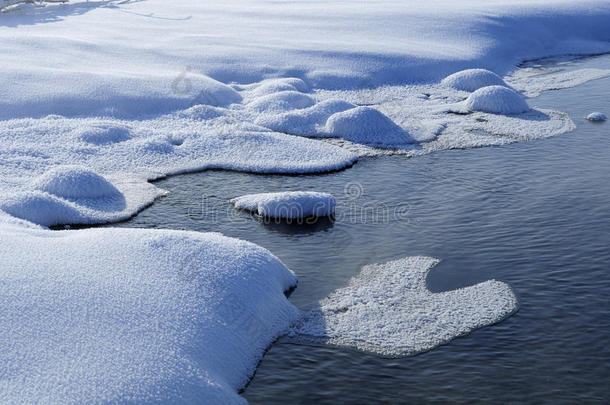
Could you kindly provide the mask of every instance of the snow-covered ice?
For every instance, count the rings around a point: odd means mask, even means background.
[[[54,232],[0,224],[0,277],[2,284],[0,291],[0,363],[3,369],[0,384],[0,402],[5,403],[193,403],[234,404],[247,402],[236,393],[247,383],[264,351],[298,317],[298,312],[286,299],[284,292],[295,285],[296,277],[274,255],[256,245],[217,234],[153,230],[105,229]]]
[[[290,191],[286,192],[262,193],[241,196],[230,200],[230,201],[236,208],[254,212],[263,217],[292,219],[301,218],[331,216],[334,212],[336,204],[335,198],[330,194],[321,192],[303,191]]]
[[[352,279],[348,286],[337,290],[320,302],[320,306],[305,313],[291,330],[291,337],[308,342],[346,346],[391,357],[417,354],[428,350],[481,327],[499,322],[517,310],[518,304],[515,295],[507,284],[493,280],[451,291],[432,293],[426,288],[426,276],[438,261],[428,257],[408,257],[383,264],[365,266],[359,275]]]
[[[603,121],[607,120],[607,116],[604,114],[600,112],[593,112],[586,116],[586,118],[590,121]]]
[[[469,110],[487,112],[487,113],[509,115],[522,113],[528,111],[530,108],[522,95],[512,89],[502,86],[495,85],[483,87],[473,92],[466,100],[465,105]]]

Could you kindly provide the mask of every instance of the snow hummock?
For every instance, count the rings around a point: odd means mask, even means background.
[[[319,192],[303,191],[292,191],[288,192],[261,193],[245,195],[229,200],[237,208],[254,212],[263,217],[292,219],[301,218],[331,216],[334,212],[336,203],[335,199],[331,194]]]
[[[278,259],[266,250],[253,244],[213,233],[124,229],[104,229],[53,232],[0,223],[0,278],[2,282],[0,293],[0,363],[2,367],[0,403],[186,403],[243,404],[247,402],[237,394],[252,375],[265,350],[298,316],[298,311],[286,299],[283,292],[296,285],[296,277]]]
[[[32,184],[33,188],[67,199],[94,198],[111,197],[120,193],[107,179],[92,170],[78,166],[57,166],[48,171],[36,179]]]
[[[326,132],[331,135],[337,137],[353,142],[371,146],[384,147],[397,147],[411,144],[416,142],[407,131],[400,127],[385,115],[376,109],[368,107],[359,107],[332,114],[326,123]]]
[[[480,111],[495,114],[509,115],[514,114],[519,114],[530,110],[530,108],[522,95],[512,89],[502,86],[495,85],[483,87],[477,90],[470,95],[465,102],[467,108],[474,111]]]
[[[607,120],[607,116],[603,113],[599,112],[593,112],[586,116],[586,118],[590,121],[603,121]]]
[[[482,87],[497,85],[508,87],[502,78],[495,73],[485,69],[467,69],[455,73],[442,80],[442,85],[454,88],[454,89],[468,92],[472,92]]]
[[[515,295],[507,284],[493,280],[451,291],[432,293],[426,287],[426,275],[439,262],[435,259],[427,257],[408,257],[383,264],[365,266],[359,275],[352,279],[348,286],[337,290],[320,302],[320,306],[305,313],[291,330],[291,337],[314,343],[323,343],[350,347],[391,357],[416,354],[433,348],[481,327],[499,322],[516,311],[518,304]]]

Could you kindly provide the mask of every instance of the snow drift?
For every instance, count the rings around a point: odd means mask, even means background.
[[[496,74],[488,70],[482,69],[469,69],[457,72],[443,79],[441,83],[445,86],[451,87],[458,90],[472,92],[482,87],[497,85],[508,87],[502,78]]]
[[[0,292],[0,363],[4,372],[0,384],[0,403],[194,403],[239,404],[247,402],[236,393],[247,382],[266,348],[299,314],[282,293],[296,284],[296,278],[278,259],[264,249],[250,243],[213,234],[171,231],[112,229],[53,232],[0,224],[0,277],[3,286]]]

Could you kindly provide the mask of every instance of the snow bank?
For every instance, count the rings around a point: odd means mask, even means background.
[[[372,146],[393,148],[415,143],[415,140],[403,129],[382,113],[376,109],[368,107],[359,107],[330,115],[325,129],[328,134],[353,142]]]
[[[318,192],[296,191],[290,192],[263,193],[246,195],[235,198],[229,201],[237,208],[254,212],[263,217],[292,219],[299,218],[330,216],[334,213],[336,203],[335,199],[331,194]]]
[[[188,403],[241,404],[247,402],[236,393],[248,382],[265,350],[297,317],[298,312],[282,293],[296,284],[296,277],[275,256],[254,244],[213,234],[154,230],[105,229],[53,232],[0,224],[0,279],[3,287],[0,291],[0,363],[4,372],[0,384],[0,403]]]
[[[487,86],[477,90],[469,96],[465,102],[466,107],[470,110],[487,112],[494,114],[501,114],[506,115],[523,113],[530,109],[522,95],[513,90],[503,86]]]
[[[517,310],[517,299],[507,284],[493,280],[456,290],[432,294],[426,287],[426,276],[437,260],[426,257],[408,257],[392,262],[364,267],[359,275],[350,281],[347,287],[337,290],[320,302],[320,307],[307,312],[292,329],[292,335],[307,341],[352,347],[360,350],[369,351],[385,356],[400,356],[416,354],[428,350],[481,327],[499,322]]]
[[[502,78],[496,74],[488,70],[482,69],[469,69],[457,72],[449,76],[442,80],[442,85],[463,91],[472,92],[482,87],[497,85],[508,87]]]
[[[592,112],[594,113],[590,113],[586,118],[590,121],[604,121],[607,119],[606,115],[600,112]]]
[[[316,102],[312,97],[297,91],[281,91],[281,92],[269,94],[256,98],[251,102],[247,104],[248,108],[258,112],[282,112],[290,110],[299,109],[310,107]]]

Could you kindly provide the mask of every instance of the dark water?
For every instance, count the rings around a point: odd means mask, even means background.
[[[582,118],[592,111],[610,112],[610,79],[601,79],[576,88],[546,93],[529,104],[568,111],[578,127],[574,132],[550,139],[493,148],[442,152],[418,158],[386,157],[364,159],[347,171],[315,176],[266,176],[217,171],[173,177],[157,184],[172,193],[122,226],[216,231],[260,244],[279,256],[299,277],[300,283],[290,301],[304,309],[346,283],[363,265],[411,255],[429,255],[443,260],[427,279],[432,291],[452,289],[494,278],[510,283],[520,300],[520,312],[500,324],[484,328],[425,354],[407,358],[389,359],[343,349],[278,342],[269,350],[244,395],[252,404],[281,404],[477,402],[514,403],[610,403],[610,123],[592,124]],[[249,214],[233,210],[226,200],[245,193],[283,190],[316,190],[334,193],[339,203],[336,219],[311,225],[264,224]],[[578,62],[581,67],[610,66],[610,56]]]

